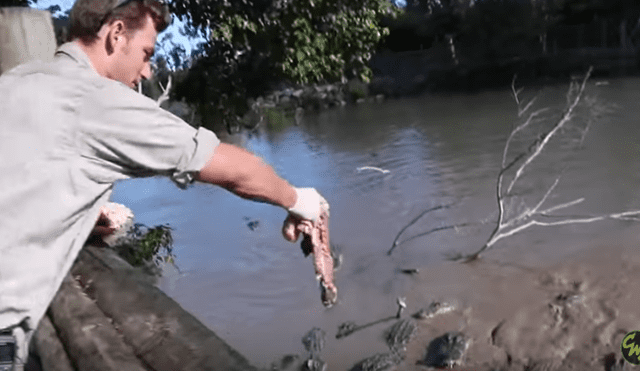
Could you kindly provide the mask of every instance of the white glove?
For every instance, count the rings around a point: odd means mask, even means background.
[[[328,212],[329,212],[329,206],[326,200],[313,188],[295,188],[297,194],[297,198],[295,203],[292,207],[288,209],[289,213],[297,217],[315,222],[319,218],[322,208]]]

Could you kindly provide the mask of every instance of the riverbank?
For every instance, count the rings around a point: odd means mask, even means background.
[[[401,343],[406,341],[406,346],[386,353],[378,351],[352,367],[328,362],[326,370],[375,371],[391,370],[422,371],[443,368],[434,366],[433,343],[447,334],[455,334],[466,341],[466,350],[450,369],[464,371],[615,371],[631,370],[622,358],[621,345],[626,334],[640,328],[640,313],[637,309],[639,289],[635,283],[640,279],[640,254],[635,246],[606,243],[558,264],[544,268],[528,267],[482,259],[472,264],[452,264],[416,274],[415,288],[406,299],[407,307],[399,321],[391,317],[356,327],[367,328],[369,335],[359,334],[329,337],[327,341],[346,343],[376,333],[389,344],[391,335],[401,322],[415,324],[417,328],[396,335]],[[433,300],[434,283],[441,282],[442,275],[459,278],[439,288],[441,308],[440,314],[418,318],[416,308]],[[297,370],[306,368],[296,368],[293,361],[291,366],[274,370]]]
[[[482,59],[452,61],[446,50],[423,50],[393,53],[378,53],[370,60],[370,65],[374,72],[374,77],[369,85],[370,95],[382,94],[389,97],[399,97],[430,92],[453,91],[475,91],[490,88],[502,88],[509,87],[515,74],[520,85],[545,84],[555,81],[565,82],[573,75],[584,74],[592,65],[594,68],[593,77],[615,77],[636,75],[640,72],[637,52],[632,49],[608,48],[576,48],[557,51],[552,53],[493,60]]]
[[[369,63],[375,75],[368,84],[355,79],[344,83],[326,84],[307,86],[291,85],[249,102],[251,110],[233,125],[223,125],[218,118],[203,118],[193,114],[193,110],[184,103],[172,102],[166,108],[194,125],[212,127],[216,133],[228,132],[233,133],[242,130],[255,130],[262,125],[277,131],[285,127],[300,124],[306,115],[336,107],[360,104],[364,102],[382,102],[391,98],[413,97],[428,93],[469,93],[492,89],[502,89],[510,87],[515,76],[517,85],[530,87],[569,82],[574,76],[581,76],[593,66],[592,78],[611,78],[640,75],[640,63],[637,52],[632,49],[604,48],[578,48],[558,51],[554,53],[497,60],[460,60],[458,64],[453,63],[445,51],[429,50],[395,53],[377,53]]]
[[[635,283],[640,281],[640,255],[634,245],[602,244],[581,255],[547,268],[526,267],[515,264],[501,264],[485,258],[471,264],[454,263],[417,273],[414,288],[406,300],[408,306],[402,318],[408,319],[422,303],[428,303],[433,297],[433,282],[439,282],[444,269],[447,275],[457,277],[457,281],[436,289],[457,308],[426,319],[412,319],[417,325],[417,331],[406,346],[405,359],[394,369],[412,371],[424,371],[427,349],[430,342],[448,332],[460,331],[468,342],[468,348],[461,362],[451,369],[462,371],[562,371],[569,370],[592,371],[624,371],[620,347],[625,334],[640,328],[640,312],[636,310],[640,289]],[[72,357],[103,339],[103,335],[88,340],[77,334],[71,338],[69,333],[78,327],[95,329],[96,323],[95,319],[62,328],[63,340],[74,345],[66,350]],[[50,361],[58,356],[53,356],[51,346],[43,347],[47,339],[42,332],[50,325],[47,317],[37,337],[40,354]],[[298,370],[304,356],[290,356],[289,366],[272,370]],[[65,306],[54,301],[51,311],[53,320],[59,327],[61,319],[55,310]],[[113,354],[113,345],[109,345],[109,350],[100,354],[99,359],[117,357],[118,361],[127,363]],[[326,370],[342,370],[334,364],[329,363]],[[76,369],[71,364],[63,368],[59,363],[54,369]],[[79,369],[92,369],[80,365],[77,358],[73,363]],[[430,287],[427,296],[419,287]],[[455,292],[448,289],[463,286],[462,290]],[[64,288],[59,295],[68,295]],[[127,337],[127,329],[120,330]],[[351,371],[361,370],[355,365]],[[45,363],[43,370],[51,369]],[[165,318],[171,322],[177,319]],[[375,368],[385,370],[394,368]]]
[[[425,370],[419,363],[425,359],[426,345],[432,339],[449,331],[461,331],[470,341],[464,364],[453,369],[458,370],[491,371],[557,370],[604,371],[624,370],[620,346],[626,333],[640,329],[640,312],[638,306],[640,271],[640,255],[636,243],[632,245],[619,245],[613,242],[603,244],[579,256],[548,268],[529,268],[483,260],[469,265],[455,264],[442,268],[468,282],[469,289],[462,290],[457,299],[463,304],[458,310],[419,322],[419,333],[408,345],[403,370]],[[427,287],[438,278],[440,268],[420,275],[415,285]],[[426,302],[428,298],[422,296],[418,288],[406,301],[415,303]]]

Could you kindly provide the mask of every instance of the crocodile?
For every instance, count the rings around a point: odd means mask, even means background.
[[[309,353],[309,358],[302,364],[302,370],[309,371],[323,371],[327,369],[326,364],[320,357],[320,353],[324,346],[325,342],[325,332],[321,329],[317,327],[314,327],[302,338],[302,342],[305,348]]]
[[[390,349],[390,352],[377,354],[365,359],[354,366],[350,371],[383,371],[388,370],[393,367],[400,364],[405,358],[403,353],[407,344],[417,331],[417,326],[414,320],[408,319],[403,319],[398,321],[387,330],[385,340]]]
[[[427,354],[424,360],[418,363],[431,367],[441,368],[446,367],[451,368],[461,364],[469,344],[469,341],[462,332],[457,332],[448,332],[441,336],[431,341],[427,349]]]
[[[390,349],[395,352],[402,350],[405,350],[406,346],[412,338],[417,332],[417,326],[414,320],[408,319],[401,319],[391,326],[386,335],[386,342]]]
[[[452,303],[434,301],[426,308],[421,309],[412,315],[413,318],[420,319],[428,319],[432,318],[437,315],[450,312],[456,309],[456,305]]]
[[[363,360],[354,366],[350,371],[384,371],[389,370],[393,367],[401,363],[405,359],[402,355],[396,352],[390,352],[386,353],[380,353],[373,356],[367,358]]]

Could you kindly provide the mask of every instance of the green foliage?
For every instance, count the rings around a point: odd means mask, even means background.
[[[0,7],[27,7],[37,2],[37,0],[0,0]]]
[[[452,35],[460,58],[470,60],[513,57],[522,56],[527,53],[539,54],[541,50],[541,40],[544,35],[555,32],[554,39],[574,38],[566,43],[575,45],[575,35],[567,35],[567,30],[576,25],[590,25],[599,30],[603,27],[600,22],[608,22],[618,28],[622,20],[626,21],[630,31],[637,23],[640,16],[640,2],[633,0],[489,0],[475,1],[472,7],[469,0],[409,0],[405,13],[388,24],[391,32],[387,47],[395,51],[416,50],[422,47],[441,46],[445,44],[445,35]]]
[[[367,63],[381,39],[389,33],[388,29],[379,25],[381,18],[391,12],[390,4],[385,0],[368,1],[358,7],[352,5],[348,7],[336,1],[308,0],[300,1],[284,10],[281,18],[284,28],[292,31],[284,32],[279,36],[285,41],[283,50],[284,56],[281,64],[284,75],[297,82],[304,83],[330,82],[339,81],[345,78],[358,77],[367,83],[371,77],[371,71],[368,67]],[[299,9],[306,3],[305,9],[313,9],[312,18]]]
[[[387,0],[175,0],[170,4],[177,17],[186,18],[189,25],[209,37],[209,41],[203,48],[203,57],[194,63],[187,76],[176,87],[174,99],[184,99],[188,102],[220,111],[224,121],[234,121],[248,110],[247,99],[263,95],[285,81],[300,84],[343,81],[354,76],[368,82],[372,75],[368,62],[379,42],[388,33],[388,29],[379,25],[382,17],[393,16],[399,11]]]
[[[368,86],[361,81],[355,79],[351,79],[347,85],[347,89],[351,96],[351,99],[354,101],[368,97]]]
[[[635,0],[561,0],[555,2],[548,10],[554,13],[559,19],[564,24],[574,25],[579,24],[588,24],[599,18],[607,18],[615,21],[619,21],[625,19],[633,25],[636,23],[640,14],[640,3]]]
[[[288,112],[283,109],[279,108],[266,108],[265,111],[266,122],[269,129],[275,132],[280,131],[287,127],[291,126],[295,124],[294,114]]]
[[[526,54],[527,52],[540,49],[539,44],[539,36],[543,31],[543,18],[535,16],[535,9],[530,2],[523,2],[515,0],[485,0],[476,4],[473,9],[468,12],[466,18],[459,31],[458,39],[463,45],[462,50],[471,50],[473,54],[468,57],[475,58],[480,57],[490,59],[503,58]]]
[[[158,225],[154,227],[149,227],[141,223],[135,223],[122,243],[120,243],[114,247],[117,253],[133,266],[147,268],[153,272],[159,273],[159,269],[163,264],[168,263],[175,265],[175,257],[173,254],[173,240],[171,232],[172,229],[167,225]]]

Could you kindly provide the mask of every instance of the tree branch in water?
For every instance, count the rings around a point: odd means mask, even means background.
[[[601,215],[555,215],[554,213],[582,203],[585,199],[581,198],[545,207],[560,182],[560,175],[555,179],[533,206],[520,209],[514,209],[515,196],[513,189],[521,183],[529,168],[535,161],[540,162],[540,155],[548,147],[551,140],[576,127],[579,133],[578,143],[582,144],[591,124],[604,111],[594,98],[584,96],[585,88],[593,70],[591,66],[581,81],[572,81],[566,96],[566,106],[551,128],[545,131],[527,145],[526,149],[510,158],[509,154],[516,135],[528,130],[534,125],[543,124],[549,120],[550,107],[543,108],[533,111],[537,96],[526,102],[521,101],[520,95],[523,90],[515,87],[515,75],[511,88],[514,99],[518,107],[518,117],[525,121],[514,127],[505,142],[502,158],[501,168],[498,174],[495,190],[498,212],[496,224],[485,244],[472,254],[456,254],[449,259],[468,262],[474,260],[501,239],[514,235],[532,226],[554,226],[590,223],[610,219],[640,221],[640,210],[627,211]],[[428,212],[448,208],[452,205],[429,208],[416,217],[398,233],[387,255],[391,255],[394,249],[402,243],[440,231],[470,226],[478,223],[463,223],[456,225],[437,227],[400,241],[400,236]],[[580,119],[587,123],[583,126],[568,124],[576,119],[577,109],[582,104],[589,108],[588,117]],[[505,187],[507,173],[514,174]]]
[[[387,255],[391,255],[393,251],[400,243],[398,241],[400,237],[408,228],[414,224],[425,215],[430,212],[438,210],[443,209],[449,208],[452,204],[446,205],[441,205],[430,208],[425,210],[416,217],[405,226],[400,231],[396,236],[392,244],[392,247],[388,250]]]
[[[582,216],[552,215],[551,213],[576,205],[584,201],[584,197],[542,209],[545,204],[558,185],[560,178],[558,176],[537,203],[531,208],[527,208],[506,220],[505,215],[505,199],[513,196],[511,191],[524,174],[527,168],[544,150],[552,138],[558,134],[574,117],[575,111],[581,101],[585,100],[590,107],[596,102],[583,97],[585,88],[593,68],[590,68],[580,84],[572,81],[567,96],[567,105],[559,119],[551,129],[537,138],[529,147],[527,151],[516,156],[514,160],[506,165],[507,153],[512,139],[516,132],[520,131],[530,124],[543,110],[536,111],[531,114],[525,123],[515,128],[507,140],[503,154],[503,165],[498,177],[496,188],[499,216],[496,226],[485,244],[474,253],[466,255],[459,254],[452,260],[461,260],[468,262],[477,259],[481,253],[492,247],[497,241],[515,234],[533,226],[558,226],[562,225],[591,223],[608,219],[621,220],[640,220],[640,210],[591,216]],[[516,164],[520,163],[505,193],[503,193],[503,181],[505,172]],[[592,120],[591,116],[581,134],[580,143],[582,143]],[[520,102],[517,96],[518,91],[512,86],[516,103]],[[519,114],[523,113],[532,107],[528,104]],[[549,221],[549,218],[553,218],[557,220]]]

